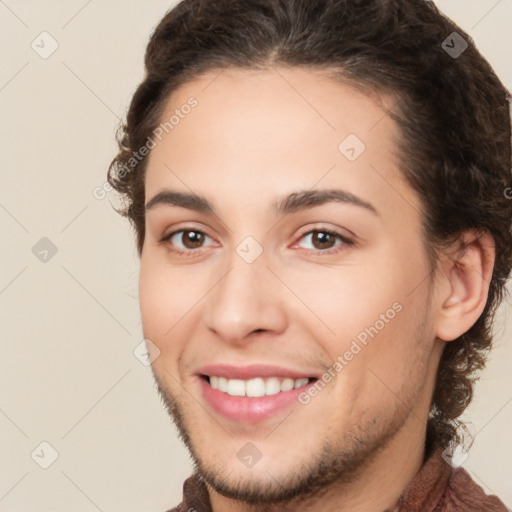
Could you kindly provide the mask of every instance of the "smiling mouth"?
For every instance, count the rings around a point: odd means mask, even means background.
[[[245,380],[239,379],[229,379],[224,377],[212,375],[201,375],[202,378],[214,389],[231,396],[244,397],[257,397],[270,396],[304,387],[318,379],[314,377],[297,379],[277,377],[258,377]]]

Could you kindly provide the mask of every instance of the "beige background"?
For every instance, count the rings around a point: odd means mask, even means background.
[[[142,339],[137,297],[138,267],[134,241],[127,222],[114,213],[110,201],[116,202],[112,192],[100,201],[93,196],[93,189],[104,184],[107,166],[115,152],[114,131],[143,72],[143,51],[153,27],[173,2],[161,0],[70,0],[66,1],[0,0],[0,28],[2,35],[0,78],[1,133],[0,210],[1,247],[0,284],[0,511],[18,512],[119,511],[163,511],[180,502],[183,481],[192,467],[160,402],[149,370],[132,353]],[[464,466],[487,491],[498,494],[512,508],[512,437],[509,426],[512,420],[511,368],[512,360],[510,300],[501,309],[496,348],[478,387],[473,405],[466,416],[472,418],[476,441]],[[508,87],[512,89],[511,38],[512,0],[439,0],[440,7],[472,35]],[[49,32],[60,46],[48,59],[42,59],[30,46],[43,30]],[[44,264],[31,249],[45,236],[58,248]],[[48,442],[60,455],[47,470],[37,465],[50,461],[51,451],[42,441]]]

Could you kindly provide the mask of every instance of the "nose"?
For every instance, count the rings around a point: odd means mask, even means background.
[[[207,296],[207,302],[203,310],[204,318],[207,327],[227,343],[243,346],[255,338],[251,334],[261,332],[270,332],[274,335],[284,332],[287,325],[286,309],[283,294],[283,285],[267,267],[266,260],[262,257],[251,263],[247,263],[235,254],[229,269]]]

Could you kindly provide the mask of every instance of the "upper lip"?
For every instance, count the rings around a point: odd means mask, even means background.
[[[259,377],[265,378],[276,377],[297,379],[306,378],[318,378],[317,376],[310,373],[278,366],[259,364],[255,364],[244,366],[237,366],[226,364],[210,364],[202,367],[197,370],[197,374],[202,375],[223,377],[229,379],[236,379],[247,380]]]

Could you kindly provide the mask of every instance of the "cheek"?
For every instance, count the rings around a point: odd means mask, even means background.
[[[425,305],[428,297],[427,280],[428,268],[417,263],[422,261],[421,255],[408,261],[402,256],[402,260],[389,254],[376,261],[386,261],[386,265],[375,264],[371,265],[344,267],[335,272],[318,273],[309,277],[309,282],[302,282],[298,292],[316,316],[306,315],[302,321],[320,341],[328,364],[339,361],[337,375],[344,374],[340,380],[352,387],[374,385],[376,377],[371,370],[388,382],[391,389],[399,389],[410,370],[411,360],[424,351],[425,341],[428,337],[428,332],[419,332],[418,327],[426,321]],[[325,336],[317,336],[325,331]]]
[[[370,266],[347,266],[320,272],[309,272],[306,280],[302,276],[294,288],[312,313],[311,315],[303,315],[303,321],[307,321],[313,330],[313,323],[319,327],[314,329],[318,334],[325,332],[325,340],[331,340],[329,354],[334,357],[347,350],[352,340],[358,337],[364,341],[366,330],[375,327],[380,331],[396,320],[397,312],[404,299],[404,285],[391,271],[383,272]]]
[[[152,340],[160,349],[162,353],[167,351],[176,346],[176,330],[180,325],[180,321],[191,307],[193,297],[189,297],[191,288],[186,286],[186,284],[176,271],[167,270],[152,259],[143,257],[141,261],[139,279],[139,304],[141,313],[144,336]],[[173,344],[168,342],[173,339]]]
[[[399,397],[399,402],[408,403],[418,390],[424,380],[431,346],[432,337],[425,308],[426,295],[423,290],[415,295],[403,295],[388,308],[389,295],[382,303],[382,308],[373,309],[372,316],[364,315],[366,322],[355,322],[347,315],[347,323],[351,322],[349,329],[356,334],[343,339],[343,350],[339,347],[330,353],[342,356],[342,369],[339,374],[338,391],[341,395],[340,400],[346,399],[346,394],[353,396],[368,410],[377,409],[385,404],[392,408]]]
[[[337,267],[329,266],[321,267],[308,271],[296,272],[289,277],[294,279],[294,288],[310,309],[329,329],[327,337],[349,340],[378,322],[377,328],[382,326],[381,316],[390,317],[394,323],[396,310],[392,306],[397,303],[404,305],[414,297],[411,293],[428,275],[428,266],[425,261],[420,241],[410,234],[407,250],[403,248],[403,233],[408,234],[403,230],[392,233],[388,238],[382,238],[370,248],[347,254]]]

